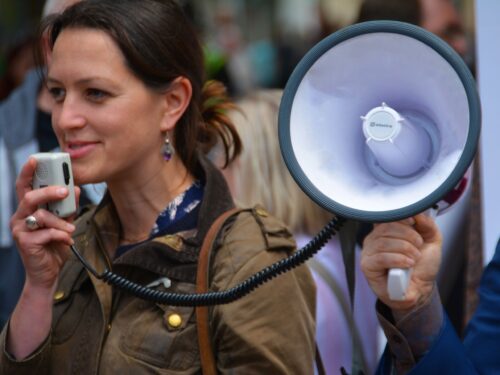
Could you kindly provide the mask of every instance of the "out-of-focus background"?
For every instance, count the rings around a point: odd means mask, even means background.
[[[225,81],[235,96],[240,96],[257,87],[283,87],[294,67],[307,50],[322,38],[341,27],[349,25],[355,21],[362,0],[179,0],[193,18],[199,29],[206,46],[207,64],[210,75]],[[31,50],[33,39],[43,6],[43,0],[0,0],[0,99],[4,98],[20,81],[27,68],[33,64]],[[456,4],[461,13],[470,40],[474,39],[474,27],[473,0],[456,0]]]
[[[415,3],[426,4],[428,28],[449,25],[441,30],[442,37],[453,40],[463,25],[468,46],[462,56],[478,79],[483,109],[483,133],[477,160],[472,198],[465,208],[466,226],[458,228],[456,236],[446,235],[453,240],[444,259],[440,280],[440,289],[445,307],[459,333],[474,311],[477,301],[476,288],[483,266],[491,257],[498,234],[499,209],[497,196],[500,189],[498,174],[498,118],[499,76],[500,53],[497,47],[500,30],[496,17],[500,9],[500,0],[422,0],[418,2],[407,0],[178,0],[196,25],[205,49],[206,65],[209,78],[217,78],[226,84],[235,100],[262,88],[283,88],[297,63],[320,40],[341,28],[356,22],[362,5],[370,2],[378,13],[393,12],[394,4],[405,12]],[[36,42],[35,37],[45,0],[0,0],[0,102],[22,82],[25,74],[35,64],[32,51]],[[449,12],[440,12],[449,1],[453,2],[460,16],[460,27],[450,20]],[[409,18],[416,20],[412,12]]]
[[[44,2],[40,0],[0,0],[0,100],[5,98],[15,87],[21,83],[25,73],[29,68],[33,66],[32,49],[34,34],[40,18]]]

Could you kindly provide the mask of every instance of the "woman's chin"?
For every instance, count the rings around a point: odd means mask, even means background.
[[[95,178],[91,178],[88,176],[80,176],[76,174],[73,175],[75,185],[79,186],[83,185],[94,184],[98,184],[103,182],[102,180]]]

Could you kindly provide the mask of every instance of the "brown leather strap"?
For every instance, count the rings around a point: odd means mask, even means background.
[[[208,291],[209,279],[210,254],[215,240],[221,228],[227,219],[235,213],[241,210],[234,208],[219,216],[214,222],[208,231],[204,239],[200,253],[197,268],[197,279],[196,289],[197,293],[204,293]],[[217,373],[214,353],[210,336],[209,317],[209,310],[207,306],[198,306],[196,309],[196,318],[198,334],[198,339],[202,371],[204,375],[216,375]]]

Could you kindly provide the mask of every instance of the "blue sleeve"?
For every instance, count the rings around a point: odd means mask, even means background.
[[[464,346],[461,342],[447,316],[445,316],[442,327],[438,336],[426,355],[422,358],[419,361],[407,375],[426,375],[431,374],[448,375],[465,375],[480,374],[475,369],[467,355]],[[390,375],[392,366],[390,353],[389,353],[387,346],[377,370],[377,375]]]
[[[500,374],[500,242],[498,242],[494,256],[483,273],[479,290],[479,304],[475,313],[465,332],[464,345],[471,361],[473,362],[481,374]]]
[[[408,374],[414,375],[427,374],[451,375],[472,374],[500,374],[500,240],[493,258],[484,271],[479,290],[480,301],[476,311],[465,332],[464,343],[460,341],[450,321],[445,317],[440,333],[425,356],[424,355]],[[387,347],[378,368],[377,374],[391,374],[391,356]]]

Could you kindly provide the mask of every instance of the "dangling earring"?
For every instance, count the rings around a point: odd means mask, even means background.
[[[165,161],[169,161],[171,159],[175,152],[175,150],[172,144],[171,144],[167,133],[164,143],[164,144],[162,148],[162,154]]]

